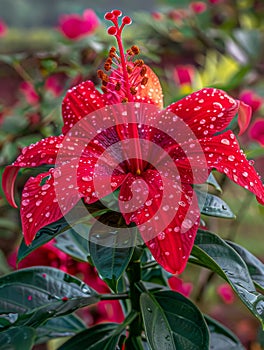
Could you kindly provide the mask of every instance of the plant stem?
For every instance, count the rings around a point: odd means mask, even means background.
[[[129,298],[129,295],[126,293],[122,293],[118,294],[105,294],[101,296],[101,300],[125,300]]]
[[[135,337],[141,336],[142,330],[142,320],[140,310],[140,295],[141,293],[136,284],[140,281],[141,277],[141,271],[140,260],[138,259],[133,261],[129,264],[129,265],[127,269],[127,274],[129,281],[130,287],[129,296],[130,294],[131,304],[131,308],[137,312],[138,312],[138,317],[136,317],[134,321],[130,324],[129,331],[129,336],[127,340],[126,344],[130,344],[130,341],[132,345],[132,343],[130,338]]]

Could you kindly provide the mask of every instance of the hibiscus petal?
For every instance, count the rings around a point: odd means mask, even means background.
[[[125,219],[127,224],[133,222],[137,225],[141,235],[157,262],[169,272],[174,273],[181,273],[186,264],[192,248],[195,236],[199,223],[199,219],[200,215],[196,197],[191,186],[187,185],[177,184],[173,178],[165,177],[162,171],[148,170],[140,177],[129,174],[121,186],[119,198],[120,211]]]
[[[62,111],[64,123],[62,130],[63,134],[66,134],[77,122],[90,113],[94,111],[104,107],[107,105],[106,101],[105,96],[98,92],[95,88],[94,83],[90,81],[86,81],[69,90],[62,103]]]
[[[17,207],[14,198],[14,186],[17,174],[20,168],[28,167],[29,168],[33,167],[37,167],[44,164],[55,164],[56,157],[63,139],[63,136],[51,136],[27,147],[23,148],[22,152],[13,164],[5,168],[2,179],[2,187],[8,201],[12,206]]]
[[[200,143],[204,151],[210,169],[216,168],[215,169],[227,175],[232,181],[254,193],[261,204],[264,204],[264,187],[257,172],[247,159],[243,152],[240,148],[235,136],[230,130],[220,135],[200,140]]]
[[[65,178],[65,189],[60,190],[60,197],[58,202],[58,194],[55,189],[56,179],[63,169],[56,168],[58,169],[52,169],[48,172],[40,174],[38,176],[29,178],[24,187],[21,200],[21,212],[22,228],[26,244],[29,245],[32,241],[39,230],[44,227],[58,220],[70,210],[79,201],[80,197],[77,192],[70,189],[71,185],[67,187]],[[64,171],[67,171],[67,167]]]
[[[211,136],[217,132],[225,129],[238,111],[239,106],[239,102],[231,97],[223,91],[213,88],[205,88],[191,94],[184,98],[170,105],[167,109],[179,117],[190,127],[197,137]]]
[[[252,114],[252,108],[244,102],[240,101],[240,103],[238,113],[238,122],[239,128],[240,130],[239,135],[242,135],[246,130],[250,122]]]
[[[139,84],[137,88],[137,93],[135,96],[135,101],[138,101],[144,103],[152,103],[158,107],[160,109],[164,108],[163,107],[163,94],[159,79],[158,78],[156,74],[152,71],[153,70],[146,65],[145,66],[147,70],[145,75],[148,79],[147,83],[148,84],[144,85]],[[137,80],[134,84],[136,85],[138,83]],[[139,74],[139,78],[142,79],[142,78]]]

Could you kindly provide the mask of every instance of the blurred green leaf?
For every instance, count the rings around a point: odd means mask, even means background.
[[[163,349],[180,350],[192,349],[193,350],[208,349],[209,345],[209,333],[204,319],[198,308],[189,300],[182,295],[172,291],[160,291],[153,293],[143,293],[140,298],[141,310],[146,334],[152,350],[159,350]]]
[[[31,350],[34,344],[36,333],[34,329],[30,327],[14,327],[0,333],[0,350]]]
[[[199,229],[195,240],[195,244],[190,255],[196,258],[194,259],[190,258],[190,262],[192,262],[207,268],[215,272],[220,276],[227,280],[228,282],[244,304],[260,321],[264,326],[264,296],[257,292],[248,270],[246,264],[235,250],[216,234],[206,231],[201,230]]]

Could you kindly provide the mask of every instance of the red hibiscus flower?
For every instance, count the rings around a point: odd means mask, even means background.
[[[62,15],[59,20],[60,27],[59,28],[63,35],[69,39],[73,40],[77,40],[93,33],[98,26],[99,22],[98,18],[95,13],[92,9],[86,9],[82,16],[77,14],[66,15]]]
[[[115,10],[106,14],[105,19],[112,21],[113,26],[108,29],[108,33],[116,37],[119,54],[115,48],[111,48],[104,67],[107,74],[101,70],[97,73],[102,80],[102,93],[97,90],[91,81],[84,82],[68,91],[62,105],[62,111],[64,123],[61,136],[52,136],[23,149],[22,153],[14,163],[6,168],[3,177],[3,188],[7,198],[12,205],[16,206],[13,195],[15,178],[21,167],[35,167],[45,164],[57,166],[28,180],[22,192],[21,214],[24,237],[27,244],[31,243],[39,229],[59,219],[66,214],[81,200],[89,205],[118,189],[120,211],[127,225],[136,224],[143,239],[158,263],[173,274],[182,272],[186,264],[192,248],[200,220],[197,200],[191,185],[204,182],[212,168],[225,173],[231,180],[254,193],[260,202],[264,204],[264,189],[259,177],[242,152],[234,134],[230,131],[223,132],[235,115],[240,111],[248,112],[241,103],[220,90],[212,88],[206,88],[193,93],[163,109],[162,90],[157,76],[143,61],[135,58],[140,50],[135,46],[124,52],[121,35],[124,26],[131,23],[130,17],[123,17],[120,26],[118,21],[121,11]]]

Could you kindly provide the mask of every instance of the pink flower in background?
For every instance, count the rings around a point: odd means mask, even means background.
[[[151,13],[151,15],[153,19],[158,21],[162,20],[164,16],[163,15],[162,13],[155,11]]]
[[[220,297],[224,303],[228,304],[232,304],[234,301],[235,300],[235,296],[233,291],[230,285],[226,283],[222,284],[217,287],[217,293]]]
[[[2,37],[6,35],[7,31],[7,27],[5,23],[1,20],[0,21],[0,37]]]
[[[225,0],[207,0],[210,2],[208,3],[214,4],[218,4],[223,2]]]
[[[200,1],[194,1],[196,2],[191,2],[190,4],[190,8],[194,13],[199,14],[203,13],[207,9],[207,5],[204,2]]]
[[[249,136],[254,140],[255,140],[261,144],[263,147],[264,145],[264,119],[256,119],[249,132]]]
[[[253,91],[251,90],[245,90],[243,91],[242,91],[239,97],[240,99],[241,100],[252,108],[252,112],[256,112],[261,106],[263,102],[264,99]]]
[[[187,297],[190,296],[191,293],[193,288],[193,284],[189,282],[183,282],[183,280],[175,276],[171,276],[168,280],[169,285],[171,289],[178,292]]]
[[[39,97],[34,87],[31,83],[27,81],[23,81],[20,85],[20,90],[22,94],[23,94],[27,102],[31,105],[35,105],[39,103]]]
[[[65,78],[63,74],[61,74],[57,73],[59,74],[54,74],[50,76],[46,79],[44,87],[46,91],[48,91],[55,97],[56,97],[60,96],[64,89]]]
[[[62,15],[59,19],[59,29],[66,38],[73,40],[77,40],[85,36],[90,35],[95,31],[99,24],[99,20],[95,13],[92,9],[86,9],[83,13],[83,15],[74,14],[66,15]]]
[[[177,84],[181,86],[182,85],[191,85],[193,81],[195,73],[195,70],[193,66],[191,65],[177,65],[174,70],[174,78]]]
[[[110,293],[108,286],[99,277],[95,268],[88,263],[82,262],[78,262],[54,246],[51,241],[32,252],[18,264],[19,269],[34,266],[50,266],[61,270],[67,273],[78,277],[99,293]],[[90,307],[79,310],[79,314],[89,326],[103,322],[122,322],[124,319],[122,308],[118,300],[113,301],[102,301]],[[13,252],[8,258],[9,265],[15,269],[16,267],[17,252]]]

